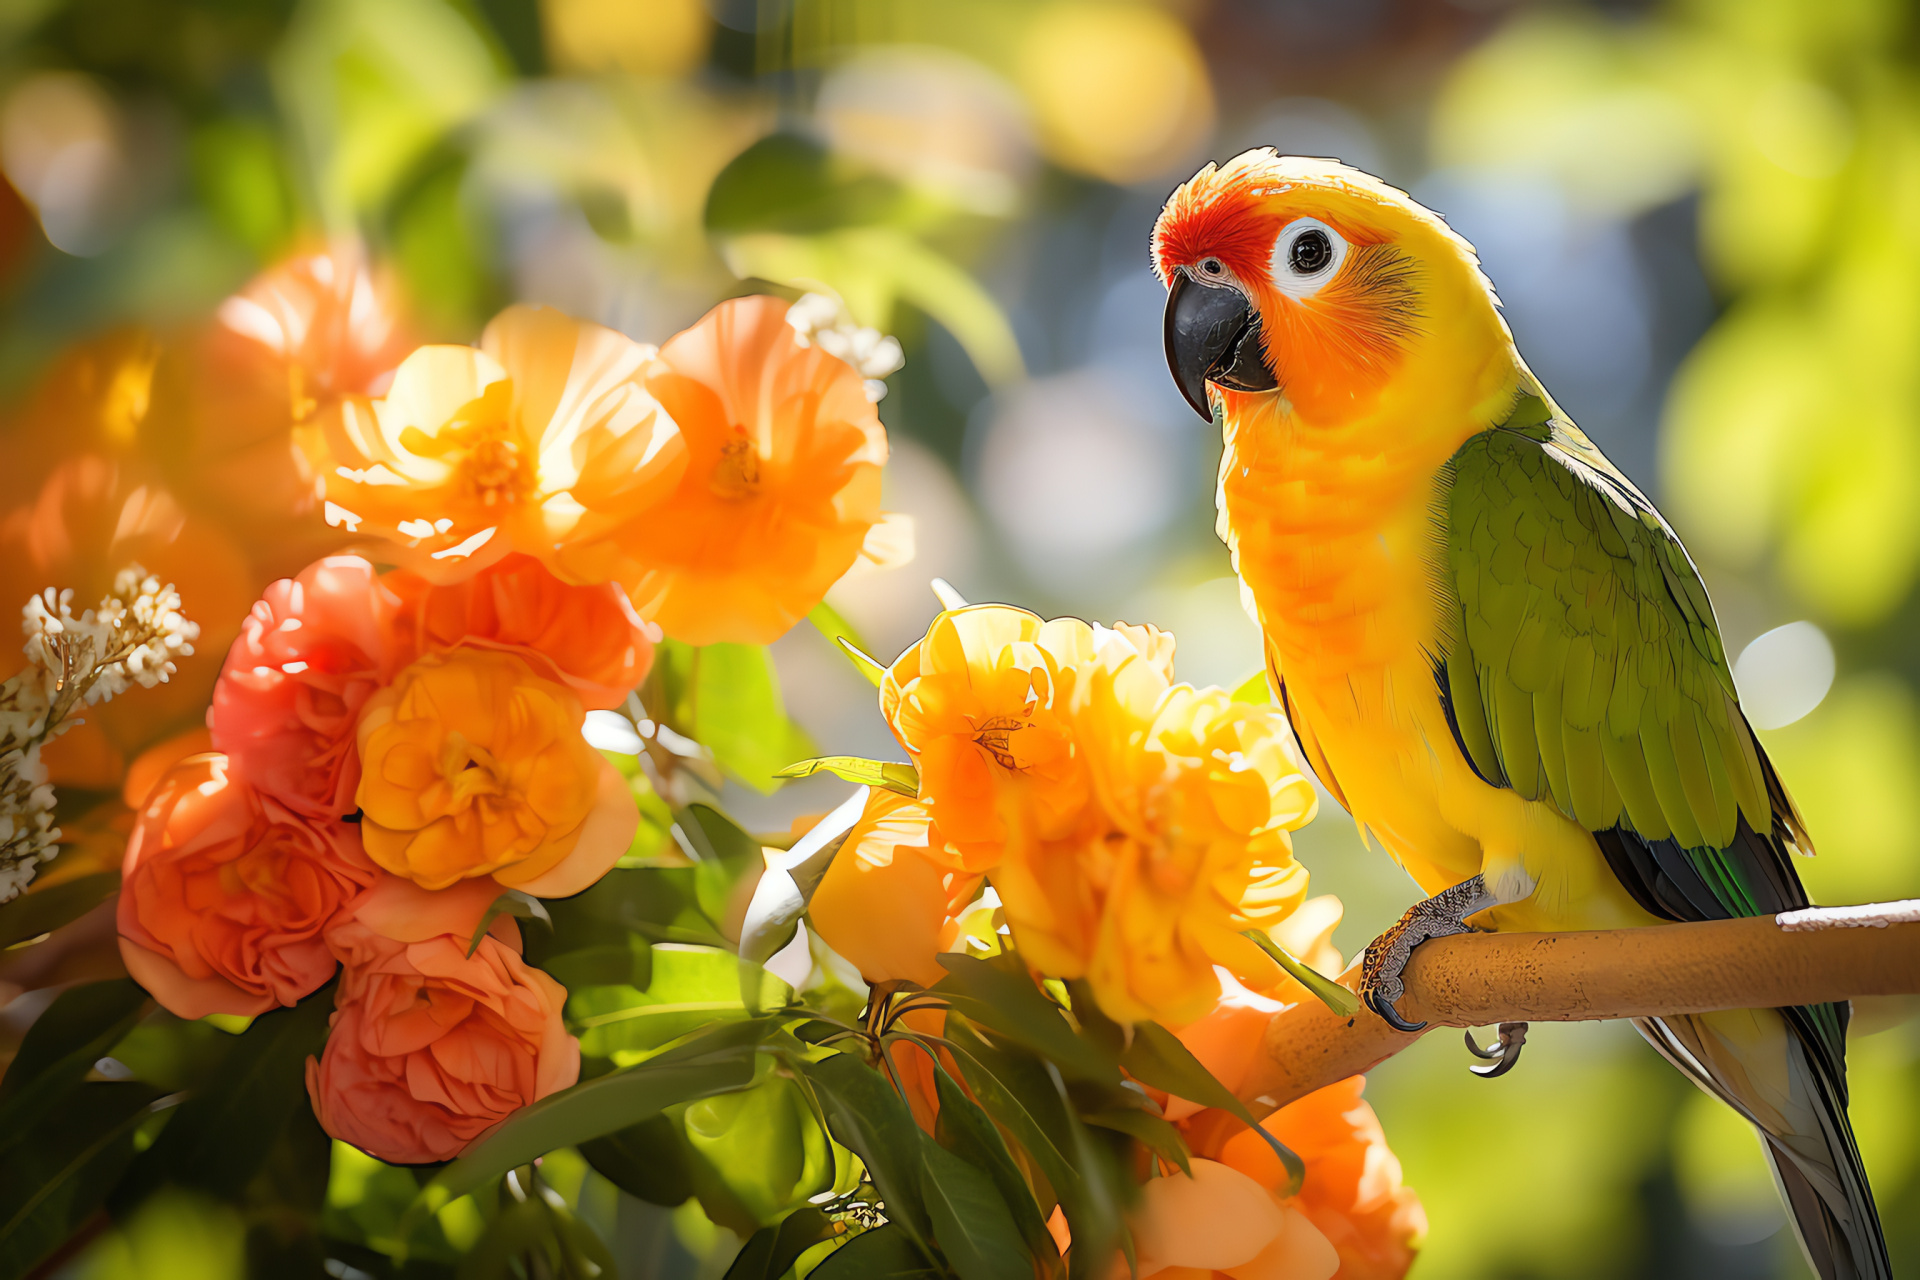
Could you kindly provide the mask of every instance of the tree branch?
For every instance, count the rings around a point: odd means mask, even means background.
[[[1808,910],[1767,917],[1596,932],[1460,935],[1431,941],[1417,948],[1403,975],[1408,994],[1396,1006],[1404,1018],[1436,1028],[1481,1026],[1503,1021],[1577,1021],[1677,1015],[1733,1008],[1777,1007],[1871,996],[1920,993],[1920,900],[1866,906]],[[1311,999],[1276,1013],[1267,1029],[1264,1050],[1240,1090],[1257,1116],[1382,1062],[1411,1045],[1420,1035],[1397,1033],[1365,1007],[1348,1021]],[[1339,980],[1357,989],[1360,968],[1356,961]]]

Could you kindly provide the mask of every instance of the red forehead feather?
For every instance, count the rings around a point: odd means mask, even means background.
[[[1156,225],[1153,238],[1154,263],[1161,280],[1168,281],[1175,266],[1209,255],[1218,257],[1244,281],[1264,278],[1276,228],[1273,216],[1261,207],[1266,188],[1246,179],[1225,179],[1216,174],[1202,174],[1176,191]]]

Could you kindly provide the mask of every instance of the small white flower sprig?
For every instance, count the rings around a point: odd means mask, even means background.
[[[877,403],[888,393],[884,379],[904,366],[904,356],[898,340],[874,328],[857,325],[841,299],[835,296],[811,292],[805,294],[788,309],[787,318],[801,347],[815,346],[852,366],[862,376],[869,401]]]
[[[181,613],[178,593],[135,563],[117,574],[110,592],[96,607],[74,616],[71,607],[73,591],[49,589],[29,600],[21,612],[28,667],[0,684],[0,903],[13,899],[32,880],[37,866],[52,856],[61,833],[53,824],[55,795],[40,755],[45,744],[78,722],[77,710],[107,700],[135,685],[148,689],[166,681],[175,670],[175,659],[191,655],[200,628]]]

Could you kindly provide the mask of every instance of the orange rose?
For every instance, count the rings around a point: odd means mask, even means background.
[[[209,753],[184,760],[163,779],[140,814],[126,847],[117,915],[121,953],[130,974],[172,1012],[189,1019],[217,1012],[252,1016],[278,1005],[290,1006],[326,982],[335,966],[321,932],[346,902],[376,877],[351,823],[303,818],[228,775],[225,757]]]
[[[384,877],[343,913],[326,935],[345,967],[323,1057],[307,1061],[307,1086],[316,1114],[327,1133],[389,1163],[423,1163],[454,1158],[487,1129],[530,1102],[571,1086],[579,1076],[579,1047],[561,1021],[566,989],[520,959],[517,929],[509,917],[498,917],[471,956],[467,952],[473,930],[498,889],[478,881],[433,894],[397,877]]]
[[[616,709],[646,677],[658,632],[637,617],[621,588],[611,583],[577,587],[559,581],[537,559],[515,554],[461,582],[438,587],[404,570],[387,576],[382,583],[404,599],[396,623],[395,647],[409,659],[422,653],[446,651],[462,644],[510,649],[549,668],[590,709]]]
[[[361,709],[393,668],[386,633],[398,604],[366,559],[333,555],[308,566],[297,577],[272,583],[255,603],[231,649],[214,692],[208,718],[215,748],[228,754],[235,774],[298,812],[335,819],[354,812],[361,771],[354,730]]]
[[[659,623],[670,637],[692,644],[770,642],[796,624],[853,564],[882,517],[879,502],[887,438],[857,370],[816,346],[800,346],[781,298],[744,297],[722,303],[663,346],[646,385],[686,438],[687,464],[671,495],[654,510],[624,522],[597,519],[604,541],[561,552],[562,572],[579,580],[617,579],[627,585],[642,616]]]
[[[581,736],[585,710],[569,688],[540,676],[516,654],[467,648],[421,657],[366,703],[359,725],[361,831],[368,854],[379,866],[435,890],[467,878],[489,876],[499,883],[542,896],[565,897],[591,886],[626,852],[639,822],[636,801],[621,775]]]
[[[973,898],[981,877],[949,869],[931,856],[926,806],[882,788],[870,788],[863,814],[848,835],[810,901],[809,912],[815,931],[834,951],[856,966],[869,983],[903,979],[929,987],[946,975],[936,956],[951,947],[957,932],[953,915]]]
[[[455,582],[518,551],[572,566],[563,575],[579,583],[609,580],[599,564],[565,554],[587,529],[628,520],[656,506],[678,481],[687,461],[678,430],[645,385],[656,353],[610,329],[566,317],[552,309],[515,306],[490,322],[478,347],[422,346],[401,363],[384,398],[350,397],[324,409],[296,434],[297,443],[325,489],[330,521],[387,544],[380,554],[437,582]]]

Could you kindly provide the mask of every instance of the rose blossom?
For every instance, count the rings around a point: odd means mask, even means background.
[[[229,756],[235,774],[291,808],[311,816],[336,818],[354,812],[361,769],[353,731],[362,706],[383,681],[385,630],[396,604],[368,561],[354,556],[328,556],[305,568],[297,577],[271,583],[254,606],[231,649],[214,692],[209,721],[215,747]]]
[[[121,953],[130,974],[169,1010],[186,1019],[217,1013],[255,1015],[279,1005],[290,1006],[325,983],[336,965],[321,932],[339,909],[378,874],[362,852],[356,827],[344,822],[300,816],[230,774],[225,756],[204,753],[181,762],[158,783],[136,822],[124,859],[117,917]]]
[[[456,1157],[483,1132],[518,1109],[577,1081],[580,1049],[560,1020],[566,989],[520,959],[518,931],[510,917],[497,917],[470,957],[471,934],[500,888],[488,880],[466,881],[433,893],[399,877],[385,876],[347,909],[326,935],[345,967],[324,1055],[307,1061],[307,1085],[318,1118],[326,1132],[390,1163],[423,1163]]]

